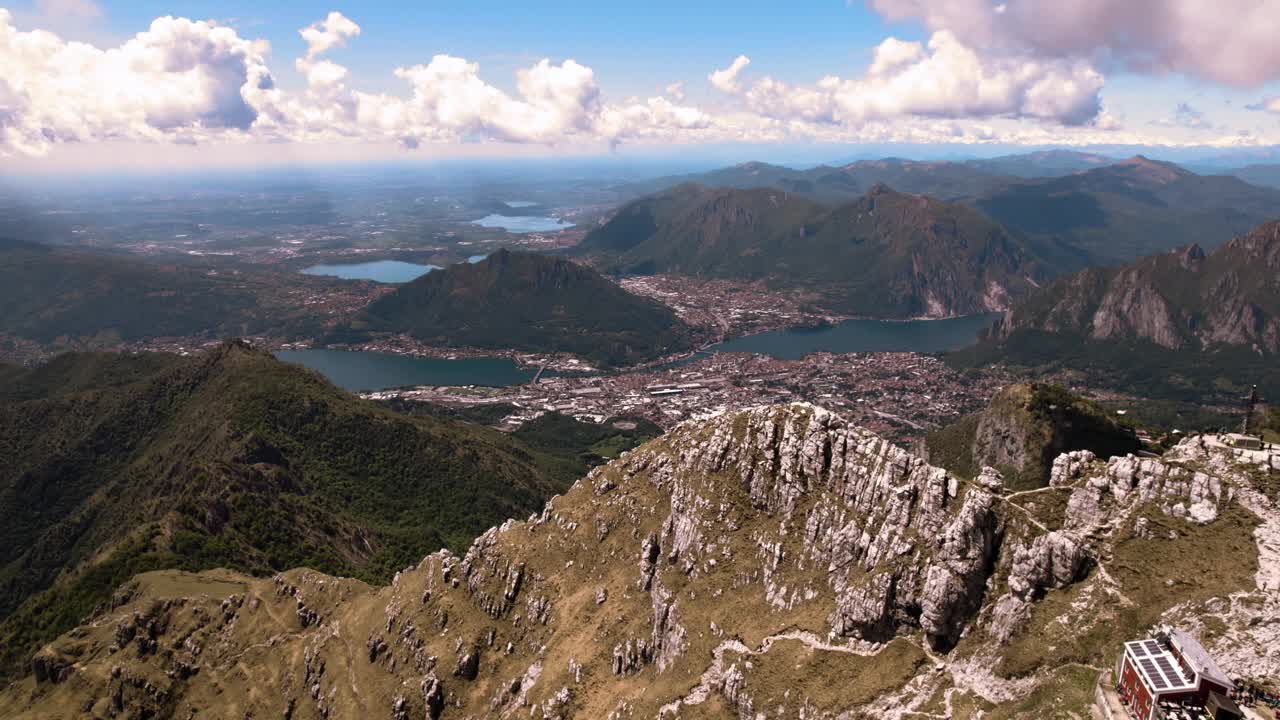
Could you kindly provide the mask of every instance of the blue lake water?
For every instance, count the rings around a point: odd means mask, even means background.
[[[531,201],[515,200],[511,201],[504,201],[504,204],[511,208],[516,209],[537,206],[539,203]]]
[[[332,276],[347,279],[364,279],[384,283],[405,283],[439,268],[438,266],[417,264],[398,261],[376,261],[350,264],[321,264],[305,268],[300,272],[311,275]]]
[[[477,263],[483,260],[489,256],[486,254],[482,254],[478,255],[473,255],[468,257],[467,260],[468,263],[473,264]]]
[[[525,383],[532,379],[534,372],[520,369],[513,360],[506,358],[471,358],[454,360],[410,357],[384,353],[322,349],[308,349],[276,352],[276,357],[287,362],[297,363],[320,372],[335,384],[349,391],[359,392],[418,385],[482,385],[500,387]]]
[[[538,216],[508,216],[496,214],[491,214],[478,220],[472,221],[472,224],[493,228],[501,228],[513,233],[549,232],[571,227],[573,223],[568,223],[552,217]]]
[[[973,344],[982,330],[992,325],[1000,313],[991,313],[935,320],[890,321],[863,319],[848,320],[832,326],[815,329],[794,329],[773,331],[732,339],[708,348],[713,352],[746,352],[766,354],[779,359],[797,359],[814,352],[848,353],[857,352],[910,352],[931,353],[955,350]]]
[[[823,329],[775,331],[734,339],[709,348],[710,352],[749,352],[767,354],[780,359],[797,359],[814,352],[940,352],[962,348],[973,343],[982,329],[990,326],[999,314],[987,314],[940,320],[907,321],[851,320]],[[345,389],[359,392],[418,385],[480,385],[501,387],[528,382],[534,373],[519,368],[512,360],[504,358],[474,358],[454,360],[419,358],[384,353],[322,349],[279,351],[278,358],[314,369]]]

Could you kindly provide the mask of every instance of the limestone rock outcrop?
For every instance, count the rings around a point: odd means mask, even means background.
[[[1015,305],[997,331],[1005,337],[1026,329],[1068,333],[1085,338],[1121,341],[1145,340],[1165,348],[1193,351],[1216,345],[1245,345],[1267,354],[1280,353],[1280,311],[1273,281],[1280,269],[1280,221],[1270,221],[1206,253],[1195,245],[1141,258],[1120,268],[1093,267],[1033,291],[1024,303]]]
[[[30,678],[0,692],[0,701],[21,718],[56,716],[52,703],[70,702],[94,718],[149,712],[184,717],[204,707],[227,707],[238,716],[285,717],[568,718],[640,718],[769,713],[817,718],[915,712],[929,699],[960,693],[985,703],[1008,702],[1057,677],[1049,670],[1016,680],[993,676],[1003,644],[1026,639],[1038,607],[1051,593],[1070,593],[1085,613],[1100,612],[1118,591],[1102,573],[1110,544],[1136,535],[1137,521],[1159,513],[1184,529],[1217,522],[1246,480],[1210,451],[1185,443],[1163,458],[1116,457],[1104,463],[1088,453],[1071,453],[1053,461],[1050,487],[1014,493],[994,469],[965,481],[817,406],[794,404],[725,413],[691,421],[597,469],[525,522],[510,521],[481,535],[461,558],[443,550],[396,574],[382,589],[302,569],[259,580],[224,572],[148,574],[114,607],[39,653]],[[253,668],[252,691],[245,689],[245,668]],[[1040,642],[1023,652],[1048,652]]]

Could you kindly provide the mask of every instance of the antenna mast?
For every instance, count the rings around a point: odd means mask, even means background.
[[[1250,395],[1246,398],[1247,405],[1241,428],[1241,435],[1248,435],[1250,430],[1250,421],[1259,398],[1258,397],[1257,388],[1256,384],[1251,387]]]

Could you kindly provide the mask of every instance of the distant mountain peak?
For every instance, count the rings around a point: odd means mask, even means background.
[[[1197,270],[1201,267],[1206,256],[1206,254],[1199,244],[1194,243],[1181,250],[1181,256],[1180,261],[1183,267],[1189,270]]]
[[[882,169],[896,167],[904,168],[941,166],[947,163],[937,162],[918,161],[897,157],[886,157],[886,158],[867,160],[862,160],[847,164],[840,169],[847,170],[865,168],[878,168]]]
[[[272,357],[271,353],[255,347],[245,340],[238,338],[224,340],[206,354],[207,360],[210,364],[220,364],[240,358],[249,357],[256,357],[262,359],[268,359]]]
[[[649,299],[632,295],[591,268],[560,256],[502,249],[476,264],[461,263],[420,277],[371,303],[360,318],[371,333],[407,334],[431,346],[571,353],[601,365],[616,365],[648,360],[691,347],[690,329],[669,308]],[[363,339],[360,331],[343,329],[338,337]]]
[[[1232,248],[1244,252],[1260,260],[1263,266],[1280,268],[1280,220],[1273,220],[1257,227],[1245,234],[1233,239],[1224,245],[1223,249]]]
[[[1175,164],[1151,159],[1140,154],[1116,163],[1113,167],[1150,181],[1165,184],[1193,175],[1191,172]]]

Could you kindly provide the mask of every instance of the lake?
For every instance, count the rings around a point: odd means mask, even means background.
[[[850,320],[826,329],[773,331],[734,339],[711,347],[708,352],[749,352],[767,354],[780,359],[797,359],[814,352],[939,352],[957,349],[972,344],[981,330],[987,327],[998,317],[997,313],[938,320],[906,321]],[[361,392],[416,385],[480,385],[500,387],[524,383],[532,379],[534,372],[521,369],[508,358],[430,359],[383,353],[324,349],[282,351],[276,354],[279,359],[300,364],[320,372],[336,384],[350,391]],[[678,363],[689,363],[694,358],[686,358]]]
[[[539,203],[531,201],[517,200],[513,200],[511,201],[504,201],[504,204],[513,209],[519,209],[537,206]]]
[[[797,359],[814,352],[848,353],[857,352],[909,352],[932,353],[959,349],[975,343],[980,331],[990,326],[1001,314],[990,313],[936,320],[889,321],[864,319],[848,320],[832,326],[815,329],[795,329],[772,331],[732,339],[708,348],[712,352],[746,352],[766,354],[779,359]]]
[[[491,214],[478,220],[472,221],[472,224],[493,228],[500,228],[512,233],[549,232],[571,227],[572,223],[564,222],[554,217],[538,216],[509,216],[497,214]]]
[[[510,358],[471,358],[455,360],[411,357],[384,353],[322,349],[280,351],[275,355],[279,360],[300,364],[319,372],[336,385],[354,393],[398,387],[422,385],[482,385],[500,387],[525,383],[532,379],[534,372],[520,369]]]
[[[308,275],[331,276],[346,279],[360,279],[371,280],[382,283],[406,283],[440,267],[433,265],[424,265],[390,260],[347,264],[322,264],[304,268],[301,272]]]

